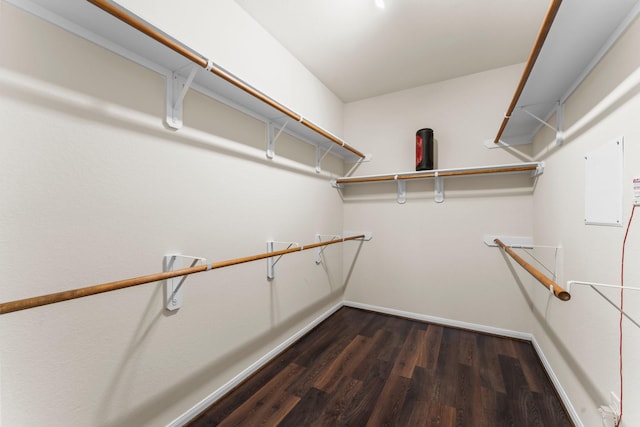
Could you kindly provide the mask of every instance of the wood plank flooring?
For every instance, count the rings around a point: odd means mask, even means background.
[[[343,307],[245,382],[207,409],[189,424],[193,427],[208,426],[463,426],[479,427],[514,426],[573,426],[530,342],[499,337]]]

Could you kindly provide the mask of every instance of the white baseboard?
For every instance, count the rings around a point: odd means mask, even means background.
[[[342,307],[344,303],[338,303],[322,314],[289,338],[259,359],[237,375],[228,382],[201,401],[182,415],[167,425],[167,427],[181,427],[193,419],[204,410],[252,375],[283,351]]]
[[[377,306],[348,301],[344,301],[335,305],[251,365],[175,420],[166,427],[181,427],[226,394],[269,362],[288,347],[344,306],[350,307],[427,322],[512,338],[526,340],[531,342],[556,390],[576,427],[584,427],[579,417],[562,386],[537,342],[532,334],[443,318]]]
[[[534,336],[532,336],[532,344],[536,352],[542,363],[544,368],[558,393],[559,396],[576,427],[585,427],[578,415],[568,396],[554,372],[551,366]]]
[[[532,340],[532,335],[527,333],[520,332],[477,324],[464,322],[443,318],[404,311],[383,307],[364,304],[344,300],[343,305],[345,306],[367,310],[385,314],[393,315],[421,321],[470,330],[474,331],[530,341]]]

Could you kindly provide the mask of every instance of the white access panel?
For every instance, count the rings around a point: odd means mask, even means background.
[[[623,137],[611,141],[588,153],[585,157],[585,224],[590,225],[622,226],[623,204]]]

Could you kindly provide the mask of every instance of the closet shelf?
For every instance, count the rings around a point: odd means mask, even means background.
[[[542,174],[544,166],[544,162],[530,162],[528,163],[506,164],[502,165],[484,166],[461,168],[439,169],[434,170],[407,172],[385,174],[356,176],[352,177],[344,177],[331,180],[334,187],[346,184],[401,180],[422,179],[427,179],[441,177],[487,174],[526,173],[531,173],[533,177]]]
[[[192,88],[264,122],[269,126],[270,136],[280,130],[317,147],[319,159],[329,152],[349,162],[366,161],[370,158],[341,139],[243,81],[202,55],[110,0],[5,0],[16,6],[137,63],[164,75],[167,81],[167,125],[176,128],[182,127],[182,100],[187,90]],[[267,157],[273,156],[273,139],[268,144]]]
[[[512,100],[505,114],[495,139],[485,141],[485,145],[490,148],[512,145],[529,144],[542,126],[550,127],[556,134],[556,144],[562,144],[564,127],[563,106],[567,99],[600,61],[640,11],[640,3],[636,0],[591,0],[586,7],[583,0],[552,0]],[[548,123],[555,114],[555,120],[553,124]]]
[[[406,203],[406,181],[420,179],[435,179],[435,200],[437,203],[444,201],[443,177],[455,177],[475,175],[510,174],[530,174],[533,178],[543,173],[544,167],[544,162],[530,162],[524,163],[484,166],[461,168],[441,169],[422,171],[394,173],[388,174],[369,175],[337,178],[331,181],[332,186],[336,188],[343,188],[345,185],[391,181],[396,181],[398,184],[398,203]]]

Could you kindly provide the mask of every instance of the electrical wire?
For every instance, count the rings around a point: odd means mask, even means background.
[[[623,321],[624,299],[624,269],[625,251],[627,239],[632,222],[636,206],[634,205],[632,209],[627,227],[625,233],[622,245],[621,264],[621,273],[620,282],[621,286],[620,293],[620,306],[619,329],[619,369],[620,391],[620,396],[619,416],[615,427],[620,427],[623,415]]]

